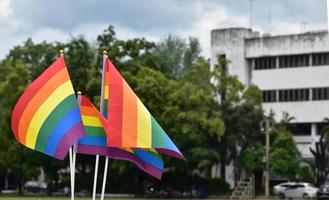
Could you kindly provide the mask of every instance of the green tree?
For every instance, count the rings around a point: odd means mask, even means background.
[[[182,38],[171,35],[169,35],[166,37],[157,44],[156,44],[155,48],[152,52],[154,58],[158,64],[159,70],[165,74],[168,78],[173,79],[180,79],[185,72],[195,64],[200,56],[201,48],[200,50],[200,45],[197,39],[192,37],[189,38],[188,42]]]
[[[291,133],[283,130],[276,133],[277,135],[273,142],[271,146],[270,155],[270,163],[271,173],[277,175],[281,175],[291,180],[291,179],[296,178],[296,176],[299,170],[299,163],[300,153],[298,150],[294,141]]]
[[[263,138],[259,126],[260,122],[263,118],[263,112],[261,104],[261,92],[255,85],[247,88],[240,82],[236,76],[230,75],[228,67],[229,61],[223,57],[219,56],[217,65],[215,65],[213,73],[213,93],[220,104],[219,110],[221,111],[222,116],[225,126],[225,134],[218,141],[216,148],[220,155],[221,173],[222,175],[226,173],[225,166],[233,162],[236,168],[236,173],[235,177],[239,177],[243,168],[248,167],[243,165],[247,163],[243,159],[243,153],[247,148],[256,149],[262,148]]]
[[[24,148],[21,144],[13,143],[13,136],[11,132],[10,121],[11,123],[11,111],[14,106],[14,104],[27,85],[29,76],[27,66],[23,64],[20,60],[15,60],[15,65],[12,65],[11,62],[4,62],[0,65],[2,70],[3,68],[6,73],[6,77],[0,84],[0,96],[5,97],[0,99],[1,108],[2,112],[0,113],[1,117],[0,126],[1,126],[0,145],[0,156],[2,161],[0,164],[2,169],[9,169],[15,176],[15,180],[19,187],[19,192],[22,193],[22,187],[26,180],[35,177],[39,174],[39,170],[37,167],[41,165],[38,161],[39,156],[34,152],[28,149]]]

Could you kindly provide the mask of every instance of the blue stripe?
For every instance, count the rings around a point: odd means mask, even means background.
[[[97,146],[103,147],[107,147],[106,144],[106,137],[104,136],[105,137],[99,136],[85,136],[81,138],[78,142],[78,144],[84,145]]]
[[[74,108],[58,122],[56,126],[50,134],[48,138],[45,150],[45,153],[49,155],[54,155],[57,147],[59,143],[66,133],[68,131],[77,124],[80,123],[82,123],[80,112],[78,107],[77,107],[75,108]]]
[[[164,133],[163,140],[165,140],[166,144],[166,147],[165,148],[176,152],[180,154],[182,153],[179,151],[179,150],[169,137],[166,133]],[[164,147],[159,147],[162,148]],[[156,148],[158,148],[157,146]]]
[[[108,115],[107,111],[105,112],[103,112],[103,116],[107,119],[108,119]]]
[[[142,150],[136,149],[134,151],[136,156],[143,161],[152,165],[161,170],[163,170],[164,166],[163,165],[163,161],[153,154],[153,153]]]

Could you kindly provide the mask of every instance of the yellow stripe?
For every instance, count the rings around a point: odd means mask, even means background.
[[[29,126],[26,137],[26,146],[30,148],[34,149],[38,133],[39,133],[40,129],[44,122],[52,111],[53,111],[60,102],[68,96],[74,94],[73,88],[70,79],[62,84],[44,101],[38,109],[34,115]]]
[[[134,150],[131,148],[122,148],[126,151],[132,153],[134,153]]]
[[[102,127],[100,120],[96,117],[82,115],[82,121],[84,126],[89,126],[98,127]]]
[[[104,99],[108,99],[109,93],[109,86],[107,85],[105,85],[104,90],[105,90],[104,93]]]
[[[138,121],[137,128],[137,147],[140,148],[151,148],[151,144],[152,138],[151,139],[152,133],[151,118],[150,114],[146,108],[143,104],[138,98],[137,100],[137,117]]]

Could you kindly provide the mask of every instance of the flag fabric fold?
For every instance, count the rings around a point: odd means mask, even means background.
[[[109,147],[155,149],[159,153],[164,154],[185,160],[183,155],[143,104],[133,91],[114,66],[108,58],[105,60],[104,98],[106,102],[108,121],[106,128],[107,140],[107,144]]]
[[[70,77],[65,64],[64,57],[60,57],[53,63],[35,80],[31,83],[20,97],[13,110],[11,119],[12,125],[12,130],[15,137],[20,143],[30,148],[41,152],[58,159],[64,159],[68,152],[70,147],[75,143],[85,134],[82,123],[81,115],[80,112]]]
[[[86,136],[82,137],[78,142],[77,149],[77,153],[85,154],[96,155],[108,156],[109,158],[129,161],[135,164],[138,168],[155,177],[161,179],[162,174],[163,170],[163,162],[159,154],[155,151],[151,151],[138,149],[134,149],[128,148],[124,149],[113,147],[107,147],[106,142],[106,136],[104,128],[106,125],[107,121],[92,103],[84,96],[80,96],[79,101],[83,124],[84,128],[86,132]]]

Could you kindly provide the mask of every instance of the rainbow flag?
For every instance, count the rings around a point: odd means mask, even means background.
[[[20,97],[12,112],[12,130],[17,141],[32,149],[37,150],[48,155],[63,160],[67,154],[70,147],[81,137],[85,134],[83,127],[79,109],[70,78],[65,64],[64,57],[60,57],[45,70],[37,79],[32,82]]]
[[[110,100],[107,105],[108,118],[108,122],[106,130],[107,138],[107,144],[109,147],[128,148],[157,149],[155,150],[159,153],[169,155],[181,159],[185,159],[183,155],[156,121],[136,95],[117,70],[108,58],[105,60],[105,84],[104,99],[109,99]]]
[[[94,155],[98,155],[107,156],[113,159],[117,159],[130,161],[136,165],[142,170],[151,175],[161,180],[163,169],[163,162],[160,156],[157,152],[151,151],[146,151],[138,149],[123,149],[112,147],[107,147],[106,142],[106,136],[104,128],[107,122],[97,109],[87,98],[83,96],[79,96],[78,101],[80,105],[80,109],[82,117],[84,128],[86,132],[86,136],[83,137],[78,141],[77,150],[78,153]]]

